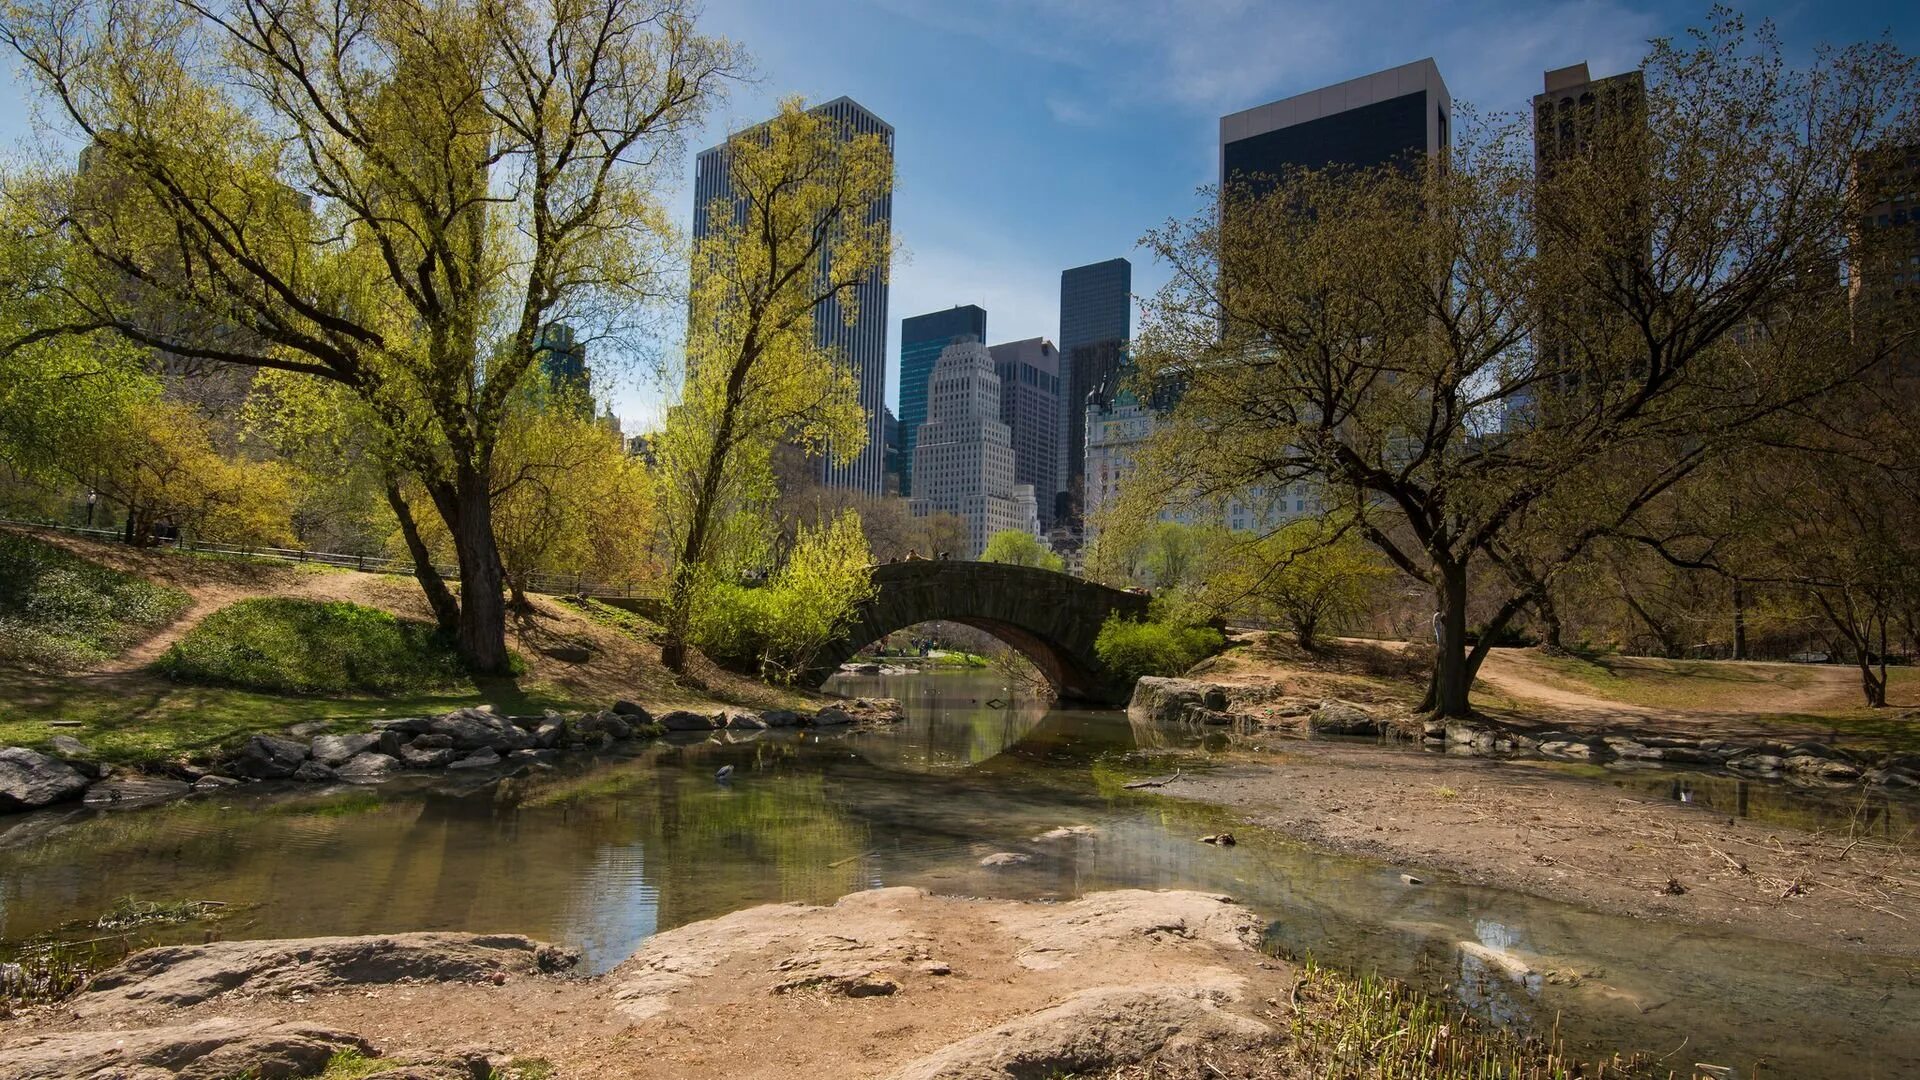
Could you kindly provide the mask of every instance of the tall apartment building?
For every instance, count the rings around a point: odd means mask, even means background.
[[[929,381],[928,418],[920,427],[914,450],[915,494],[909,505],[917,517],[943,511],[961,516],[968,523],[968,546],[963,557],[977,558],[994,532],[1011,529],[1038,531],[1033,516],[1031,492],[1016,492],[1014,448],[1011,429],[1000,420],[1001,386],[988,348],[977,341],[965,338],[942,350]]]
[[[1053,519],[1076,527],[1083,519],[1081,501],[1085,470],[1085,408],[1090,395],[1113,379],[1113,375],[1126,361],[1131,325],[1131,264],[1124,257],[1064,270],[1061,277],[1060,306],[1059,376],[1061,384],[1058,463]]]
[[[1015,483],[1029,485],[1037,492],[1050,492],[1057,480],[1060,402],[1059,352],[1052,342],[1041,337],[991,346],[990,351],[996,373],[1001,382],[1000,419],[1011,429],[1015,454]],[[1042,530],[1051,527],[1054,515],[1053,499],[1045,498],[1036,509]]]
[[[903,438],[900,494],[912,495],[912,465],[918,429],[927,419],[927,393],[932,372],[942,350],[959,340],[969,338],[977,342],[986,341],[986,311],[975,305],[963,305],[941,311],[908,317],[902,320],[900,361],[899,420]]]
[[[884,491],[884,445],[883,414],[886,380],[889,266],[880,266],[856,289],[857,317],[849,324],[839,303],[829,301],[816,310],[816,337],[821,347],[832,349],[855,376],[858,400],[866,416],[867,438],[862,451],[845,465],[835,463],[830,452],[814,464],[820,482],[877,495]],[[716,200],[728,200],[732,193],[728,167],[729,149],[724,143],[697,155],[693,233],[696,241],[710,233],[709,212]],[[894,128],[845,95],[809,110],[838,123],[845,138],[877,134],[892,148]],[[868,211],[878,220],[891,223],[891,189],[887,194],[875,200]]]
[[[1220,176],[1223,182],[1243,182],[1259,190],[1292,168],[1369,167],[1417,161],[1420,157],[1441,154],[1450,147],[1452,100],[1433,59],[1427,58],[1224,116],[1219,120]]]
[[[1920,303],[1920,143],[1876,146],[1860,155],[1853,172],[1864,207],[1847,275],[1850,301],[1856,314],[1856,333],[1877,334],[1883,311],[1905,309],[1910,319],[1914,304]],[[1920,379],[1920,342],[1908,341],[1894,352],[1883,369],[1889,378]],[[1869,340],[1867,347],[1879,347]]]

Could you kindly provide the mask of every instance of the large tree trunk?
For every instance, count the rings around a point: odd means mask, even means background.
[[[439,629],[448,633],[457,633],[460,619],[459,603],[432,562],[430,553],[421,536],[409,505],[404,498],[395,479],[388,478],[385,483],[386,497],[398,523],[414,567],[414,576],[426,595]]]
[[[466,466],[456,466],[453,484],[439,483],[431,488],[437,506],[447,524],[455,546],[461,581],[456,647],[469,669],[476,674],[507,674],[511,667],[505,640],[505,604],[500,560],[491,525],[491,494],[487,470]]]
[[[1541,618],[1544,629],[1543,646],[1548,652],[1559,653],[1565,652],[1562,639],[1563,628],[1558,615],[1557,607],[1549,594],[1542,590],[1533,598],[1533,606]]]
[[[1442,628],[1437,648],[1432,712],[1441,718],[1467,718],[1471,716],[1470,695],[1471,672],[1468,665],[1466,649],[1467,569],[1464,563],[1440,566],[1436,594],[1442,616]]]

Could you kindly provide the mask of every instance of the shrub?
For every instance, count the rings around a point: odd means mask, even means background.
[[[0,659],[44,670],[64,670],[87,666],[112,657],[177,617],[191,603],[187,593],[94,564],[56,547],[28,537],[0,532]]]
[[[1179,675],[1224,645],[1223,635],[1215,628],[1172,621],[1134,622],[1110,615],[1096,639],[1095,650],[1102,662],[1119,678],[1129,683],[1144,675]]]
[[[716,582],[697,584],[688,635],[711,659],[777,681],[788,682],[813,662],[820,649],[844,627],[858,605],[873,594],[868,549],[857,513],[850,511],[816,527],[803,524],[787,561],[763,587],[748,587]]]
[[[177,681],[224,685],[275,693],[388,692],[440,689],[463,683],[466,675],[451,641],[430,625],[399,619],[389,613],[346,602],[322,602],[284,598],[245,600],[215,612],[169,649],[155,667]]]

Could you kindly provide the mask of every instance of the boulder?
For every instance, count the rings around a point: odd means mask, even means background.
[[[1539,752],[1547,756],[1576,759],[1588,759],[1593,752],[1591,745],[1583,742],[1564,740],[1543,741],[1538,748]]]
[[[491,749],[482,748],[449,763],[446,767],[450,769],[472,769],[493,767],[502,763],[503,759],[499,753]]]
[[[567,727],[563,721],[549,720],[539,725],[533,733],[537,748],[551,748],[559,746],[565,739],[567,734]]]
[[[422,748],[415,746],[401,747],[398,759],[401,765],[409,769],[427,769],[444,767],[454,760],[458,752],[449,747]]]
[[[94,756],[92,750],[78,739],[66,734],[56,734],[49,739],[48,745],[53,752],[63,758],[72,759],[90,759]]]
[[[264,1019],[217,1018],[188,1024],[119,1031],[89,1031],[30,1037],[0,1046],[0,1058],[7,1066],[5,1075],[26,1080],[101,1080],[107,1078],[198,1080],[222,1080],[233,1077],[291,1077],[320,1075],[335,1055],[351,1049],[370,1056],[374,1049],[359,1036],[311,1024]]]
[[[447,736],[455,749],[466,751],[485,749],[501,752],[533,747],[533,736],[488,708],[467,708],[434,718],[429,723],[429,733]]]
[[[383,779],[399,769],[400,763],[395,757],[376,752],[363,752],[334,770],[336,778],[352,782],[368,782]]]
[[[184,796],[194,789],[188,783],[171,777],[131,775],[95,784],[86,791],[84,801],[91,807],[146,804]]]
[[[413,748],[421,750],[451,749],[455,746],[452,737],[442,734],[421,734],[413,738],[409,744]]]
[[[672,710],[656,718],[657,722],[666,730],[672,732],[697,731],[709,731],[714,729],[716,725],[714,717],[685,710]]]
[[[0,748],[0,811],[29,810],[81,797],[88,785],[88,778],[72,767],[52,757],[21,747]]]
[[[981,867],[993,869],[1006,868],[1026,865],[1034,862],[1034,856],[1030,854],[1011,852],[999,852],[983,857],[978,863]]]
[[[403,748],[409,745],[411,739],[419,737],[396,729],[389,729],[378,732],[378,742],[375,748],[378,752],[387,756],[398,758]]]
[[[203,793],[217,791],[239,786],[241,781],[222,775],[209,773],[197,778],[191,786],[194,791]]]
[[[472,982],[498,974],[525,975],[562,971],[577,963],[577,954],[520,935],[426,932],[385,935],[215,942],[205,944],[164,946],[143,950],[96,976],[70,1004],[76,1013],[88,1017],[136,1009],[191,1006],[234,991],[249,995],[306,993],[352,985],[390,984],[404,980],[431,982]]]
[[[377,731],[394,731],[404,735],[415,735],[429,732],[432,719],[424,717],[378,718],[370,723],[370,727]]]
[[[335,779],[335,771],[331,768],[312,759],[301,764],[294,774],[293,779],[304,782],[315,783],[329,782]]]
[[[1226,711],[1228,707],[1228,698],[1224,689],[1217,686],[1210,686],[1203,692],[1202,703],[1206,708],[1217,711]]]
[[[1189,1043],[1256,1040],[1271,1033],[1265,1024],[1217,1008],[1208,992],[1191,987],[1139,986],[1135,987],[1099,987],[1073,994],[1056,1005],[1028,1014],[930,1053],[892,1074],[890,1080],[978,1080],[1094,1074],[1143,1061],[1177,1037]]]
[[[1817,777],[1832,780],[1849,780],[1859,778],[1862,769],[1848,760],[1797,753],[1785,759],[1784,769],[1797,775]]]
[[[802,718],[799,713],[788,709],[774,709],[764,711],[760,714],[760,718],[768,728],[792,727],[798,725]]]
[[[895,698],[857,698],[845,708],[859,721],[873,723],[898,723],[905,719],[905,707]]]
[[[836,706],[828,706],[817,711],[811,718],[810,723],[814,726],[842,726],[853,722],[853,716],[846,709]]]
[[[729,710],[724,714],[725,718],[723,727],[730,730],[765,730],[770,726],[759,716],[749,712],[734,710]]]
[[[1380,721],[1373,714],[1357,705],[1341,701],[1329,701],[1311,714],[1308,720],[1308,729],[1316,733],[1346,735],[1378,735],[1383,730]]]
[[[1184,710],[1190,705],[1206,708],[1204,700],[1208,689],[1216,689],[1209,684],[1187,679],[1147,676],[1137,680],[1126,711],[1131,720],[1168,724],[1179,723],[1184,717]]]
[[[632,734],[632,729],[629,723],[622,715],[610,712],[577,715],[567,722],[570,729],[579,736],[590,739],[597,735],[604,735],[611,739],[619,740],[630,738]]]
[[[332,767],[343,764],[359,754],[377,748],[380,738],[379,733],[339,735],[319,735],[311,741],[310,753],[313,760],[325,766]]]
[[[622,699],[615,702],[611,710],[615,714],[628,718],[630,723],[641,724],[649,724],[653,722],[653,717],[646,709],[636,703]]]
[[[507,761],[517,764],[535,764],[546,765],[551,763],[558,755],[558,751],[551,749],[524,749],[511,752],[507,757]]]
[[[249,738],[233,760],[231,771],[252,779],[278,779],[291,777],[308,755],[309,749],[306,743],[276,736],[260,734]]]

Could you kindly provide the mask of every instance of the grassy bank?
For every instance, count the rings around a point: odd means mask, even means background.
[[[191,603],[188,593],[92,563],[60,548],[17,533],[0,531],[0,664],[55,671],[81,668],[110,658],[175,619]]]
[[[458,687],[469,680],[450,639],[431,625],[400,619],[387,612],[346,601],[323,601],[275,597],[244,600],[213,613],[167,650],[155,668],[175,681],[284,694],[422,692]]]

